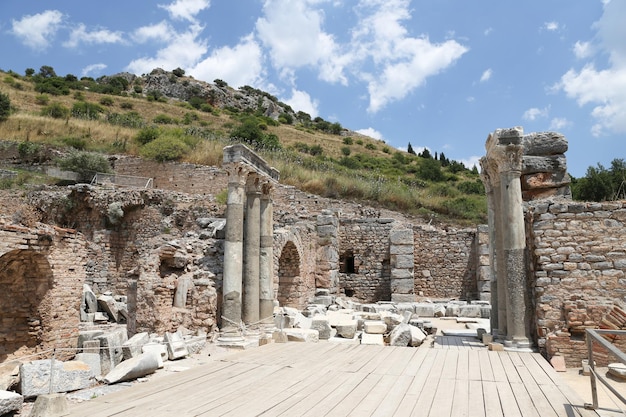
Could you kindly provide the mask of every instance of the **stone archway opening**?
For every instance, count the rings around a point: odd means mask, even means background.
[[[42,303],[48,291],[52,285],[53,274],[46,257],[42,254],[32,250],[15,250],[0,256],[0,360],[9,356],[27,353],[43,342],[43,336],[46,326],[46,320],[44,316],[47,309]]]
[[[284,246],[279,259],[278,275],[279,281],[277,298],[281,306],[287,306],[297,308],[303,307],[303,299],[306,295],[303,281],[300,272],[300,255],[294,243],[290,241]]]

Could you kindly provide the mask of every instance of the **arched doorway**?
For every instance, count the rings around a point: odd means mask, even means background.
[[[294,243],[290,240],[284,246],[279,259],[279,266],[278,270],[279,282],[277,298],[281,306],[287,306],[297,308],[302,308],[303,299],[305,296],[305,290],[300,273],[300,255]]]
[[[52,284],[52,273],[49,263],[44,255],[32,250],[15,250],[0,256],[0,360],[12,354],[26,353],[42,342],[42,336],[47,324],[44,313],[50,306],[45,308],[41,304]]]

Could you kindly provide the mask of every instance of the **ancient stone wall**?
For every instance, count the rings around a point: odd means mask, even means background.
[[[477,299],[476,262],[476,229],[451,229],[446,230],[416,226],[414,230],[415,248],[414,260],[415,264],[415,295],[425,297],[447,299],[453,298],[467,300]]]
[[[587,357],[584,332],[586,328],[625,328],[626,320],[615,325],[611,313],[615,306],[624,308],[626,298],[626,202],[587,203],[564,200],[545,200],[527,203],[527,231],[534,275],[535,309],[538,344],[549,357],[558,354],[564,355],[568,366],[580,366],[581,360]]]
[[[74,347],[78,336],[79,308],[87,258],[86,241],[76,231],[46,226],[31,228],[2,224],[0,228],[0,362],[8,358],[21,356],[48,349]]]
[[[338,231],[339,278],[340,291],[347,296],[352,296],[364,301],[370,302],[391,300],[389,235],[394,223],[393,219],[366,218],[364,219],[341,219]]]

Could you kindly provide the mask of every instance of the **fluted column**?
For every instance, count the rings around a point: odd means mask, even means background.
[[[499,317],[501,313],[499,309],[499,304],[498,284],[496,264],[496,208],[494,189],[494,185],[492,181],[493,171],[487,159],[484,157],[480,159],[481,171],[481,178],[486,190],[487,198],[489,237],[489,243],[490,281],[490,300],[492,311],[490,318],[490,323],[491,333],[496,337],[499,333]],[[506,308],[504,300],[502,300],[503,310],[502,314],[506,314]]]
[[[231,164],[226,167],[228,174],[228,193],[226,219],[226,236],[224,246],[224,262],[222,290],[223,294],[222,305],[222,334],[226,337],[234,337],[241,336],[239,328],[241,322],[242,302],[243,242],[243,232],[245,185],[249,170],[240,164]]]
[[[259,276],[260,254],[260,202],[261,192],[260,179],[257,174],[249,174],[246,186],[246,203],[244,245],[244,250],[243,299],[243,320],[245,324],[256,324],[259,320]]]
[[[274,292],[273,285],[273,205],[272,196],[273,186],[268,180],[262,185],[262,189],[260,209],[260,226],[261,224],[260,236],[260,318],[264,323],[272,325],[273,323]]]

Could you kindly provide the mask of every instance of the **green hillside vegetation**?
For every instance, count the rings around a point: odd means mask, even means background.
[[[253,94],[259,98],[257,109],[214,105],[212,97],[191,96],[188,100],[169,99],[158,91],[144,91],[140,76],[131,86],[124,77],[78,78],[72,75],[58,76],[51,67],[44,66],[38,71],[27,69],[24,76],[12,71],[0,71],[0,140],[24,142],[20,152],[36,161],[50,147],[66,150],[69,156],[58,161],[58,165],[72,168],[86,175],[91,170],[107,169],[101,163],[107,154],[129,154],[161,161],[178,161],[221,166],[223,146],[241,141],[254,149],[281,172],[281,182],[320,196],[361,202],[377,207],[383,207],[432,220],[467,225],[486,222],[486,202],[483,186],[476,169],[467,169],[462,163],[450,160],[442,153],[415,153],[410,143],[407,152],[399,151],[380,141],[348,131],[340,125],[293,110],[270,95],[247,86],[235,90],[219,79],[213,82],[220,87],[231,89],[235,96]],[[277,120],[263,115],[261,99],[270,99],[282,112]],[[171,75],[171,83],[188,83],[193,79],[184,76],[184,71],[176,68]],[[28,174],[6,186],[43,181]]]

